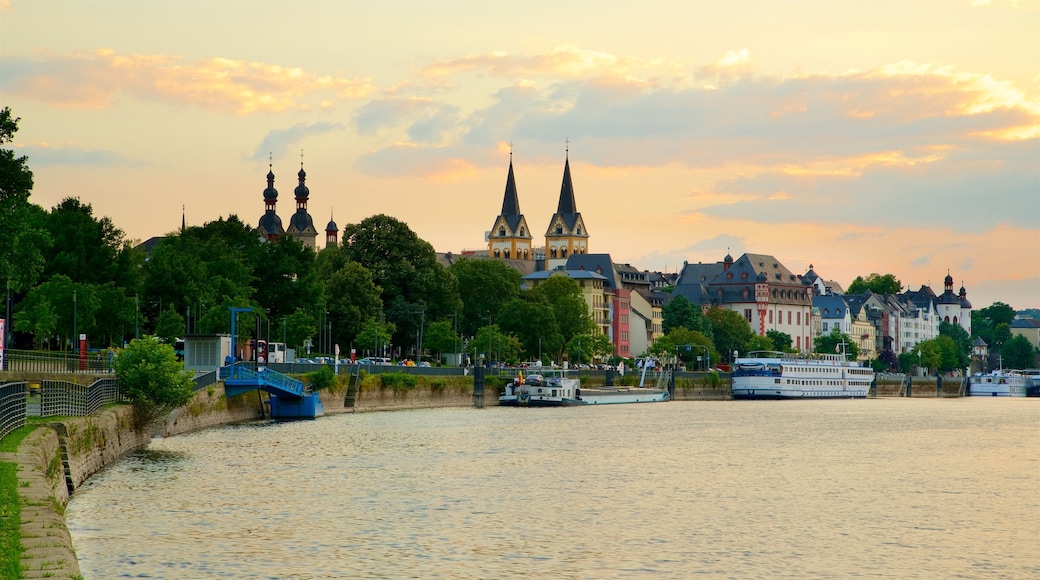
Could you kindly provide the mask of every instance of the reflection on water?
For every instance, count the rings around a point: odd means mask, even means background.
[[[842,401],[692,402],[557,409],[454,409],[339,415],[308,422],[247,424],[154,441],[148,448],[94,477],[73,497],[66,516],[85,578],[268,578],[421,577],[426,578],[831,577],[1028,578],[1040,576],[1040,436],[1040,400],[918,399]]]

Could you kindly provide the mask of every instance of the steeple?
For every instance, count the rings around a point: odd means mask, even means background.
[[[532,251],[532,237],[524,216],[520,212],[519,202],[512,161],[512,150],[510,150],[510,159],[501,213],[496,219],[492,229],[487,233],[488,255],[492,257],[507,259],[529,260],[533,258]]]
[[[265,211],[258,224],[262,237],[270,241],[277,240],[284,232],[281,220],[275,211],[278,195],[278,193],[274,186],[275,175],[273,173],[273,156],[269,154],[269,171],[266,176],[267,182],[267,187],[263,192]]]
[[[507,179],[501,213],[501,215],[508,216],[516,216],[521,215],[520,210],[514,175],[512,159],[512,152],[510,152],[510,159]]]
[[[305,183],[307,175],[303,168],[303,154],[301,150],[301,162],[298,174],[299,184],[294,190],[296,202],[296,211],[290,219],[286,233],[310,248],[316,249],[316,243],[317,231],[307,208],[309,196],[309,189]]]
[[[580,213],[576,209],[575,197],[569,164],[569,141],[568,139],[565,160],[565,164],[560,196],[557,211],[552,217],[545,235],[546,239],[545,253],[547,269],[553,269],[565,265],[569,255],[587,253],[589,236]]]
[[[577,214],[575,198],[569,165],[569,145],[565,160],[565,165],[563,177],[557,211],[558,214]]]

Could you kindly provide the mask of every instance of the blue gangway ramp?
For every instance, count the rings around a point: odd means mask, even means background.
[[[255,390],[267,391],[270,395],[271,413],[272,418],[315,418],[324,414],[323,406],[317,393],[305,392],[304,385],[300,380],[267,368],[255,369],[239,364],[221,367],[219,375],[224,381],[226,396],[231,397]]]

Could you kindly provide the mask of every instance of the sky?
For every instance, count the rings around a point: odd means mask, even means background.
[[[913,290],[927,283],[939,294],[948,271],[978,309],[1000,300],[1018,309],[1040,307],[1040,0],[816,1],[256,1],[0,1],[0,103],[22,119],[13,146],[35,173],[32,202],[47,208],[76,196],[137,241],[172,232],[185,220],[190,227],[234,214],[253,226],[261,217],[269,163],[279,192],[278,213],[287,224],[302,160],[311,194],[308,208],[320,233],[331,216],[341,228],[378,213],[397,217],[440,252],[487,249],[484,236],[500,213],[511,151],[521,209],[536,236],[547,228],[559,198],[564,160],[569,157],[578,209],[589,233],[589,250],[646,270],[677,272],[685,262],[714,262],[746,252],[773,255],[794,272],[814,271],[846,287],[858,274],[891,273]]]

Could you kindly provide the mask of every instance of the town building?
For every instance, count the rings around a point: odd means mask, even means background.
[[[711,307],[724,308],[738,312],[747,320],[753,331],[762,336],[772,329],[792,336],[792,347],[799,351],[812,350],[811,318],[814,287],[770,255],[745,253],[735,261],[728,253],[722,262],[711,264],[685,264],[676,283],[673,294],[683,296],[706,311]]]
[[[1035,349],[1040,349],[1040,320],[1031,318],[1015,317],[1010,324],[1010,331],[1012,336],[1022,336],[1026,338]]]

